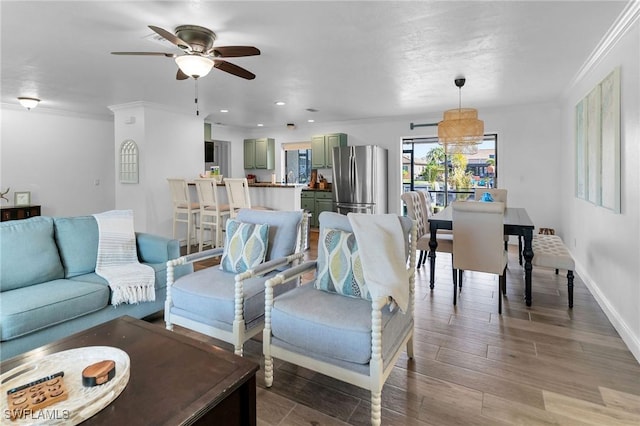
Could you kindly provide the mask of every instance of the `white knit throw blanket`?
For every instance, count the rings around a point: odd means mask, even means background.
[[[348,213],[348,217],[358,245],[364,278],[366,284],[373,299],[383,296],[392,298],[402,312],[406,312],[408,308],[409,296],[409,274],[406,266],[404,234],[398,216],[393,214],[370,214]],[[394,309],[392,303],[389,309]]]
[[[133,223],[133,212],[129,210],[114,210],[94,215],[98,224],[99,234],[99,242],[96,269],[96,273],[107,281],[112,291],[111,304],[116,306],[122,303],[137,303],[155,300],[155,271],[149,266],[140,264],[137,257],[136,240]]]

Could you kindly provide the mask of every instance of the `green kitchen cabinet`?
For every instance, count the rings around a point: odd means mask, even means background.
[[[347,146],[347,135],[343,133],[334,133],[336,134],[317,135],[312,137],[311,143],[312,155],[312,168],[332,168],[332,151],[334,147],[343,146]]]
[[[332,192],[328,192],[318,191],[316,193],[315,206],[316,218],[318,218],[323,211],[334,211],[333,196]],[[319,227],[319,219],[317,225]]]
[[[318,218],[321,212],[326,211],[334,211],[333,200],[333,192],[327,191],[303,190],[301,196],[301,206],[303,210],[307,210],[311,213],[310,224],[311,227],[315,228],[319,227],[319,222]]]
[[[271,138],[260,138],[258,139],[244,139],[244,169],[275,169],[275,140]]]
[[[315,196],[314,191],[303,190],[301,194],[301,208],[311,213],[311,217],[309,219],[309,223],[311,227],[317,227],[317,218],[315,212]]]

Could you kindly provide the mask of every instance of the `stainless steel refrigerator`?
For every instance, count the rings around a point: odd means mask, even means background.
[[[387,174],[388,150],[377,146],[346,146],[333,148],[333,191],[337,212],[343,214],[350,212],[378,214],[387,213]]]

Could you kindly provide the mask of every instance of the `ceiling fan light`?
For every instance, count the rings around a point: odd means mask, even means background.
[[[40,99],[28,97],[18,97],[20,104],[28,110],[29,110],[36,107],[39,103]]]
[[[174,58],[178,66],[183,73],[196,79],[207,75],[211,70],[214,65],[214,61],[206,57],[195,55],[185,55]]]

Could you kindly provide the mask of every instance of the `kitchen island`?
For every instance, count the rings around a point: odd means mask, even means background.
[[[276,210],[293,211],[297,211],[301,210],[301,197],[302,189],[307,186],[303,184],[257,183],[249,183],[249,194],[252,205],[266,207]],[[218,199],[221,204],[228,204],[228,199],[224,184],[224,182],[218,184]],[[198,200],[194,182],[189,183],[191,199],[194,201]]]
[[[301,210],[301,196],[302,190],[306,186],[303,184],[290,184],[254,183],[249,185],[249,191],[252,205],[267,207],[276,210],[296,211]],[[225,200],[227,199],[225,191]]]

